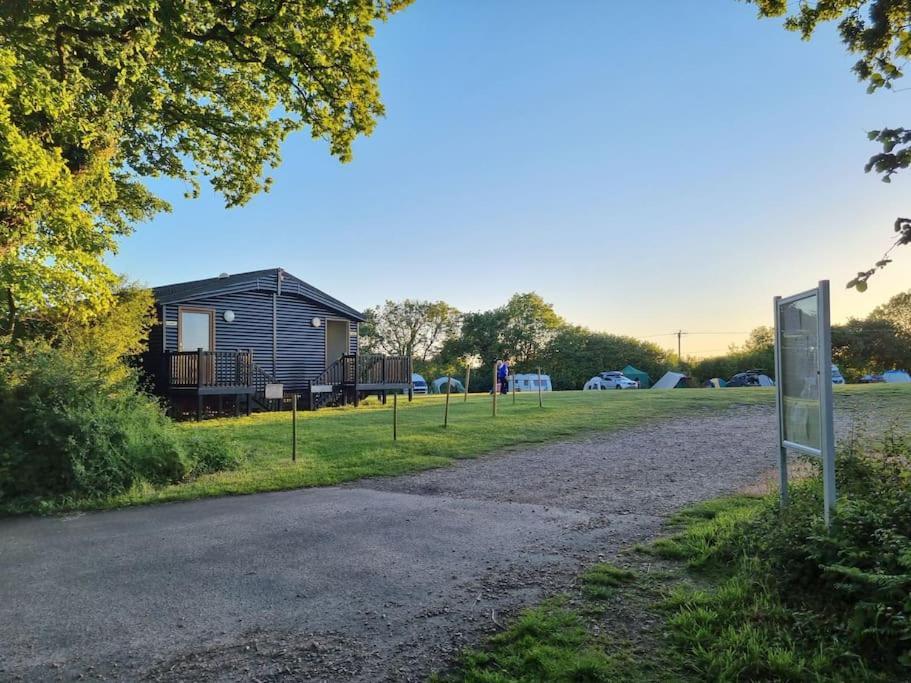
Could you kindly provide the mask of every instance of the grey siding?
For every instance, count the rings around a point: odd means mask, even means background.
[[[319,316],[324,322],[327,317],[340,319],[339,313],[293,293],[283,293],[277,296],[277,359],[273,367],[273,291],[245,291],[227,293],[165,305],[163,319],[177,323],[179,305],[206,307],[215,309],[216,350],[228,351],[252,349],[255,363],[284,383],[289,390],[301,389],[306,381],[314,378],[325,369],[325,324],[318,328],[312,326],[312,319]],[[176,325],[166,325],[164,329],[166,349],[178,350],[178,329]],[[226,310],[232,310],[236,317],[231,323],[225,321],[223,315]],[[357,352],[357,336],[351,336],[350,341],[351,352]],[[358,322],[351,320],[348,325],[356,334]],[[160,341],[158,347],[150,346],[152,354],[161,349]]]
[[[283,293],[278,300],[278,365],[277,374],[292,390],[301,388],[305,381],[315,378],[326,368],[325,348],[326,318],[338,316],[324,307],[300,297]],[[319,317],[324,323],[318,328],[312,325],[313,317]]]

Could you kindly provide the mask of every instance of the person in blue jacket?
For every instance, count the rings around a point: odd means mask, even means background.
[[[509,368],[508,361],[504,360],[498,362],[498,366],[497,373],[499,388],[501,394],[508,394],[508,386]]]

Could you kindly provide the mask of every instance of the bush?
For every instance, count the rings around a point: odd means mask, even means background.
[[[828,533],[821,520],[822,492],[818,478],[796,488],[789,507],[781,512],[771,510],[760,516],[747,536],[745,551],[768,558],[768,570],[787,605],[814,611],[830,633],[850,643],[852,653],[878,668],[888,668],[900,661],[906,674],[911,673],[911,473],[908,468],[911,451],[906,442],[890,438],[882,449],[873,454],[851,452],[840,457],[836,468],[840,498]]]
[[[711,590],[680,589],[669,601],[674,613],[670,620],[674,641],[691,656],[694,667],[711,679],[788,680],[908,680],[911,675],[911,491],[911,449],[905,440],[890,437],[883,447],[864,452],[852,450],[839,456],[837,467],[839,498],[829,531],[822,520],[822,487],[819,475],[791,487],[790,504],[781,510],[774,498],[750,507],[727,503],[707,515],[690,514],[687,529],[655,548],[660,553],[687,560],[692,568],[723,573],[719,584]]]
[[[191,470],[177,431],[162,412],[156,400],[138,391],[134,373],[122,372],[113,379],[110,366],[89,350],[60,349],[34,342],[27,351],[14,353],[0,366],[0,499],[94,498],[122,493],[141,480],[157,485],[181,481]]]
[[[229,439],[218,433],[198,429],[183,436],[183,442],[187,454],[193,463],[192,470],[193,475],[205,474],[220,471],[237,469],[244,460],[244,455],[237,441]]]

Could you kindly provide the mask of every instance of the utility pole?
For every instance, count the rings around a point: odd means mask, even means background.
[[[679,329],[675,334],[676,334],[678,341],[678,360],[682,363],[682,336],[687,333]]]

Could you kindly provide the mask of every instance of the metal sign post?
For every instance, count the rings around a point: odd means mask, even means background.
[[[823,471],[825,524],[829,525],[836,498],[835,473],[835,448],[831,370],[831,325],[828,281],[820,281],[817,288],[787,297],[774,297],[775,338],[776,401],[779,430],[779,462],[782,506],[788,502],[787,450],[793,450],[821,459]]]

